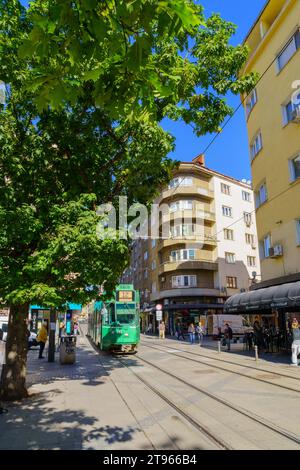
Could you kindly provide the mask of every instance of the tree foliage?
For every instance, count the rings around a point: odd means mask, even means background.
[[[153,0],[108,1],[88,0],[34,0],[29,9],[24,9],[17,0],[0,0],[0,79],[6,84],[7,100],[0,113],[1,171],[0,194],[0,296],[12,303],[34,300],[52,305],[60,304],[68,298],[83,300],[95,292],[86,291],[85,286],[105,282],[112,288],[127,261],[129,249],[124,241],[99,241],[95,229],[98,220],[95,211],[96,205],[111,201],[117,206],[116,196],[127,195],[130,203],[136,201],[147,203],[153,198],[157,189],[170,178],[172,163],[166,156],[174,147],[173,138],[159,125],[163,118],[181,119],[193,125],[198,135],[215,131],[230,110],[224,98],[228,91],[239,93],[253,87],[254,76],[238,77],[238,72],[247,58],[247,48],[228,45],[236,27],[215,15],[205,20],[201,6],[190,0],[157,1]]]

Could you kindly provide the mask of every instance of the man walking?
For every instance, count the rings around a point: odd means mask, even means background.
[[[226,323],[225,334],[225,339],[227,347],[227,351],[230,351],[231,347],[231,341],[233,337],[233,333],[231,328],[228,323]]]
[[[203,342],[203,340],[204,332],[200,322],[199,323],[196,328],[196,331],[198,335],[199,346],[202,346]]]
[[[46,341],[47,343],[48,334],[46,326],[47,325],[46,322],[44,322],[41,327],[38,333],[37,340],[37,341],[39,345],[39,359],[40,359],[44,358],[43,353],[45,347]]]

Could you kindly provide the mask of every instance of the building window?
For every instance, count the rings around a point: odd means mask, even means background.
[[[172,287],[175,288],[197,287],[197,276],[195,275],[182,275],[180,276],[172,276]]]
[[[152,293],[156,293],[157,288],[156,287],[156,282],[153,282],[152,285]]]
[[[221,183],[221,191],[223,194],[230,195],[230,186],[224,183]]]
[[[225,255],[225,259],[226,263],[233,264],[234,264],[236,260],[235,255],[236,254],[232,253],[226,252]]]
[[[300,245],[300,219],[296,220],[296,239],[297,245]]]
[[[260,131],[255,137],[252,142],[250,146],[250,151],[252,161],[260,151],[262,148],[262,136]]]
[[[249,267],[255,267],[256,265],[256,257],[251,256],[247,256],[247,263]]]
[[[227,288],[230,288],[237,289],[237,278],[235,277],[227,276],[226,278]]]
[[[232,217],[232,208],[227,206],[222,206],[222,212],[224,216],[228,217]]]
[[[246,244],[254,246],[255,242],[254,235],[252,234],[247,233],[246,232],[245,237]]]
[[[291,180],[294,181],[300,178],[300,155],[297,156],[289,161],[290,168],[290,172]]]
[[[269,251],[271,247],[271,235],[268,235],[263,239],[262,244],[262,248],[261,252],[262,258],[268,258],[269,256]]]
[[[297,31],[285,46],[281,52],[277,57],[277,62],[278,72],[282,70],[283,68],[299,48],[300,46],[300,33],[298,29]]]
[[[224,229],[224,239],[227,240],[234,240],[234,231],[230,229]]]
[[[178,201],[170,203],[170,210],[171,212],[175,212],[181,210],[192,210],[193,208],[193,201],[191,200],[181,200],[179,201]]]
[[[148,277],[148,271],[147,267],[144,271],[144,279],[147,279]]]
[[[191,177],[175,177],[169,184],[169,189],[175,189],[179,186],[192,186],[193,184],[193,178]]]
[[[291,100],[288,103],[282,106],[283,120],[283,124],[285,125],[292,121],[293,117],[294,106]]]
[[[146,261],[148,258],[148,251],[145,251],[144,254],[144,260]]]
[[[247,212],[244,212],[244,221],[247,226],[250,226],[252,223],[252,214]]]
[[[258,189],[255,194],[256,208],[257,208],[267,201],[268,197],[266,183],[263,183]]]
[[[246,112],[246,117],[248,118],[249,115],[257,102],[257,93],[255,88],[250,94],[247,99],[246,102],[246,108],[245,106]]]
[[[251,202],[251,194],[248,192],[243,190],[242,193],[242,198],[244,201]]]
[[[182,225],[177,225],[170,227],[171,237],[177,237],[194,236],[195,234],[196,229],[196,225],[194,224],[180,224]]]
[[[156,244],[156,239],[154,238],[153,237],[152,241],[151,245],[152,243],[152,248],[155,248]]]
[[[191,260],[195,260],[196,256],[195,255],[196,252],[195,249],[183,249],[181,250],[171,251],[170,260],[173,262],[178,261]]]
[[[157,261],[153,260],[151,266],[152,270],[155,270],[156,268],[156,262]]]

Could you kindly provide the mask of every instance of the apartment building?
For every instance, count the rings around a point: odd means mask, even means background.
[[[133,245],[130,265],[123,275],[122,282],[132,282],[141,293],[141,304],[146,323],[155,321],[155,305],[161,304],[170,331],[174,331],[174,326],[178,320],[186,324],[190,321],[198,322],[209,314],[222,313],[225,300],[232,294],[247,291],[254,277],[259,278],[259,262],[253,192],[249,183],[241,182],[207,168],[204,163],[204,156],[200,155],[190,163],[181,163],[168,187],[164,188],[155,202],[160,208],[158,223],[158,239],[149,234],[148,238],[136,240]]]
[[[241,305],[247,305],[247,309],[260,313],[273,314],[280,318],[283,328],[287,323],[287,317],[280,313],[297,312],[300,321],[300,97],[300,0],[268,0],[245,40],[250,49],[250,56],[242,73],[258,72],[261,77],[256,87],[244,102],[249,138],[249,148],[255,197],[257,226],[260,251],[262,282],[255,285],[256,291],[246,299],[246,296],[236,298],[229,302],[227,311],[244,311]]]
[[[268,69],[265,75],[245,103],[253,181],[256,203],[256,214],[261,255],[261,267],[264,286],[283,282],[287,282],[291,279],[300,279],[300,130],[300,2],[296,0],[269,0],[246,39],[251,51],[245,72],[256,71],[261,75]],[[298,88],[299,100],[293,104],[293,96]]]

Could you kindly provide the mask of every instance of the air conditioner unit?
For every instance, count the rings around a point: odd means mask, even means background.
[[[283,249],[282,245],[276,245],[273,247],[269,248],[269,256],[270,258],[274,258],[281,257],[283,254]]]
[[[300,106],[296,106],[292,112],[292,122],[296,123],[300,123]]]

